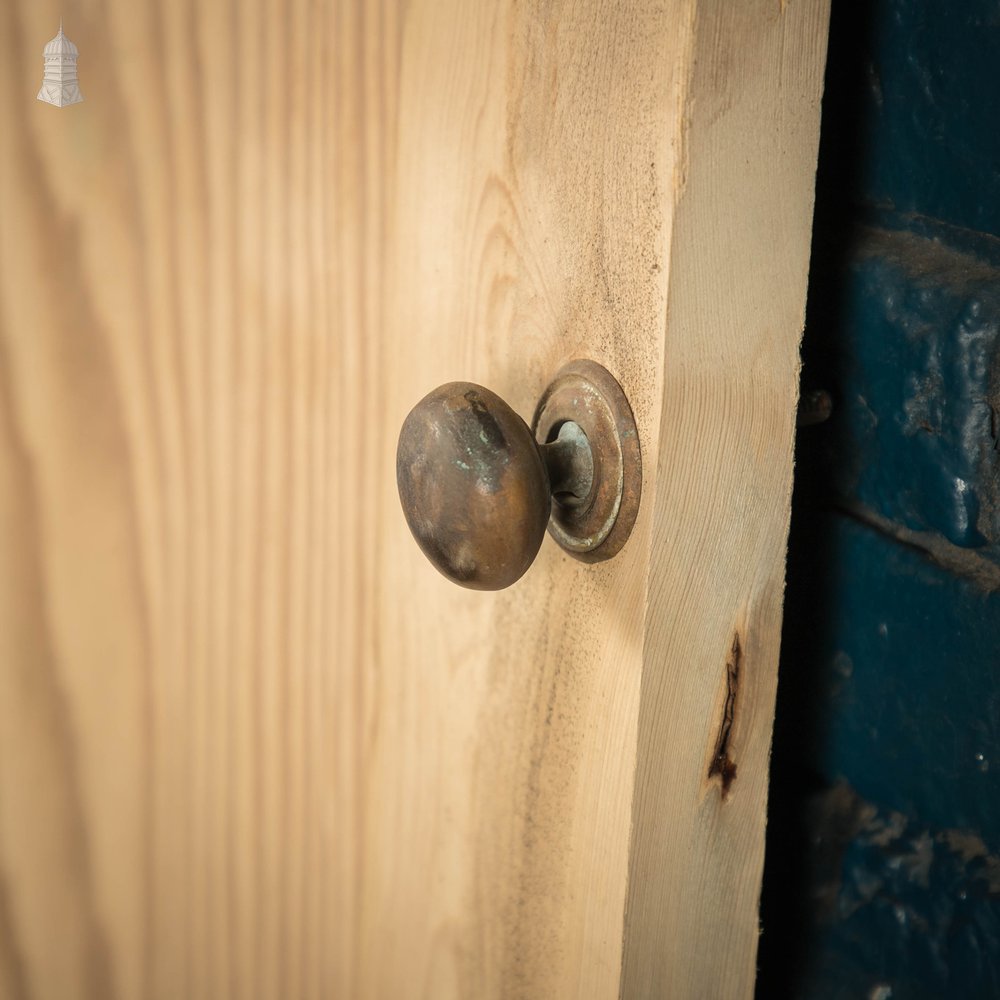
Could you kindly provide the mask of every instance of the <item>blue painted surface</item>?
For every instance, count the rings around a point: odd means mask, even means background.
[[[979,232],[1000,233],[1000,130],[997,126],[997,64],[1000,51],[1000,6],[987,0],[870,0],[860,5],[834,1],[838,30],[834,55],[844,60],[846,77],[836,77],[849,91],[856,87],[858,114],[846,139],[858,151],[851,161],[857,172],[850,182],[851,194],[873,204],[891,206],[902,213],[919,213]]]
[[[842,843],[820,855],[839,876],[835,885],[817,873],[817,884],[830,891],[815,898],[814,906],[836,930],[814,938],[809,996],[829,998],[893,997],[897,1000],[935,1000],[944,996],[986,1000],[1000,995],[995,949],[1000,932],[1000,914],[989,898],[997,891],[997,858],[981,854],[981,843],[956,830],[934,831],[903,813],[875,809],[853,795],[845,784],[829,795],[824,812],[814,814],[814,824],[837,828],[843,835]]]
[[[835,401],[832,419],[799,434],[764,885],[758,997],[1000,998],[1000,238],[1000,4],[976,0],[947,4],[930,0],[873,0],[863,6],[834,1],[804,356],[803,387],[829,389]]]
[[[844,390],[836,443],[839,456],[853,456],[853,463],[837,462],[837,492],[877,508],[880,513],[916,530],[937,531],[957,546],[981,548],[1000,541],[1000,453],[997,449],[996,413],[990,403],[988,377],[1000,351],[1000,271],[971,255],[910,233],[865,229],[855,248],[847,289],[848,320],[841,327],[840,352],[846,369],[836,373]]]
[[[996,834],[1000,791],[1000,687],[993,676],[1000,641],[1000,593],[988,594],[972,583],[935,565],[924,555],[846,517],[832,514],[824,527],[838,556],[832,568],[833,606],[823,610],[836,616],[821,635],[823,698],[827,704],[828,722],[819,760],[831,778],[846,780],[861,797],[884,810],[900,811],[935,830],[958,829]]]
[[[986,557],[996,553],[992,544],[1000,540],[1000,453],[997,449],[998,414],[991,402],[990,378],[1000,356],[1000,271],[976,255],[915,233],[868,227],[859,229],[842,290],[845,320],[837,336],[836,353],[825,372],[840,388],[839,420],[834,424],[831,453],[835,492],[868,505],[911,529],[938,532],[957,546],[985,549]]]

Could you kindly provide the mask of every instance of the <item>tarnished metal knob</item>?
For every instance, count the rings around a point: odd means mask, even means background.
[[[547,523],[553,536],[571,555],[590,561],[608,558],[624,545],[637,514],[641,485],[640,447],[632,412],[618,383],[602,366],[582,360],[563,367],[541,398],[530,430],[514,410],[491,390],[469,382],[452,382],[435,389],[416,405],[402,424],[397,451],[397,483],[404,513],[415,540],[437,569],[450,579],[471,589],[496,590],[512,585],[527,570],[539,550]]]

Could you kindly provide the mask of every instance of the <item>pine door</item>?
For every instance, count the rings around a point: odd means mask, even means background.
[[[15,998],[276,998],[751,997],[753,987],[797,387],[827,21],[827,0],[247,0],[77,0],[68,4],[15,0],[0,5],[0,996]],[[554,371],[574,357],[601,361],[624,386],[638,423],[644,471],[639,519],[623,552],[599,566],[573,561],[549,540],[521,582],[495,595],[464,591],[435,574],[410,538],[394,487],[395,438],[408,408],[436,384],[459,378],[487,384],[527,417]],[[77,51],[81,102],[60,108],[35,99],[60,17]]]

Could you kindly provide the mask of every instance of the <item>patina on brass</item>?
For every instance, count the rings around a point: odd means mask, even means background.
[[[530,431],[519,415],[491,391],[473,383],[453,382],[435,389],[415,406],[402,424],[397,452],[397,483],[404,513],[417,543],[430,560],[444,575],[465,587],[482,590],[498,590],[513,584],[527,570],[541,545],[549,515],[550,499],[547,473]]]
[[[502,589],[520,578],[536,556],[546,528],[575,557],[594,562],[614,555],[628,538],[638,508],[641,472],[638,440],[631,411],[619,385],[605,369],[591,362],[574,362],[562,369],[544,394],[534,417],[534,436],[522,419],[497,395],[474,383],[455,382],[439,387],[418,403],[403,422],[397,450],[397,483],[406,520],[422,551],[446,577],[464,586],[482,590]]]
[[[641,493],[641,452],[637,430],[631,409],[620,385],[604,367],[593,361],[572,361],[561,369],[542,395],[535,413],[532,425],[536,440],[543,444],[557,440],[566,423],[576,424],[589,441],[593,464],[592,487],[587,496],[577,502],[566,502],[557,495],[549,523],[549,532],[567,552],[584,561],[600,561],[616,555],[628,539],[637,515]]]

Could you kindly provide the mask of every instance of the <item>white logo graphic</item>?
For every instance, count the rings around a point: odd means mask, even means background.
[[[78,48],[64,34],[61,20],[58,34],[44,46],[44,79],[36,99],[60,107],[77,103],[83,100],[79,87],[77,76],[77,68]]]

